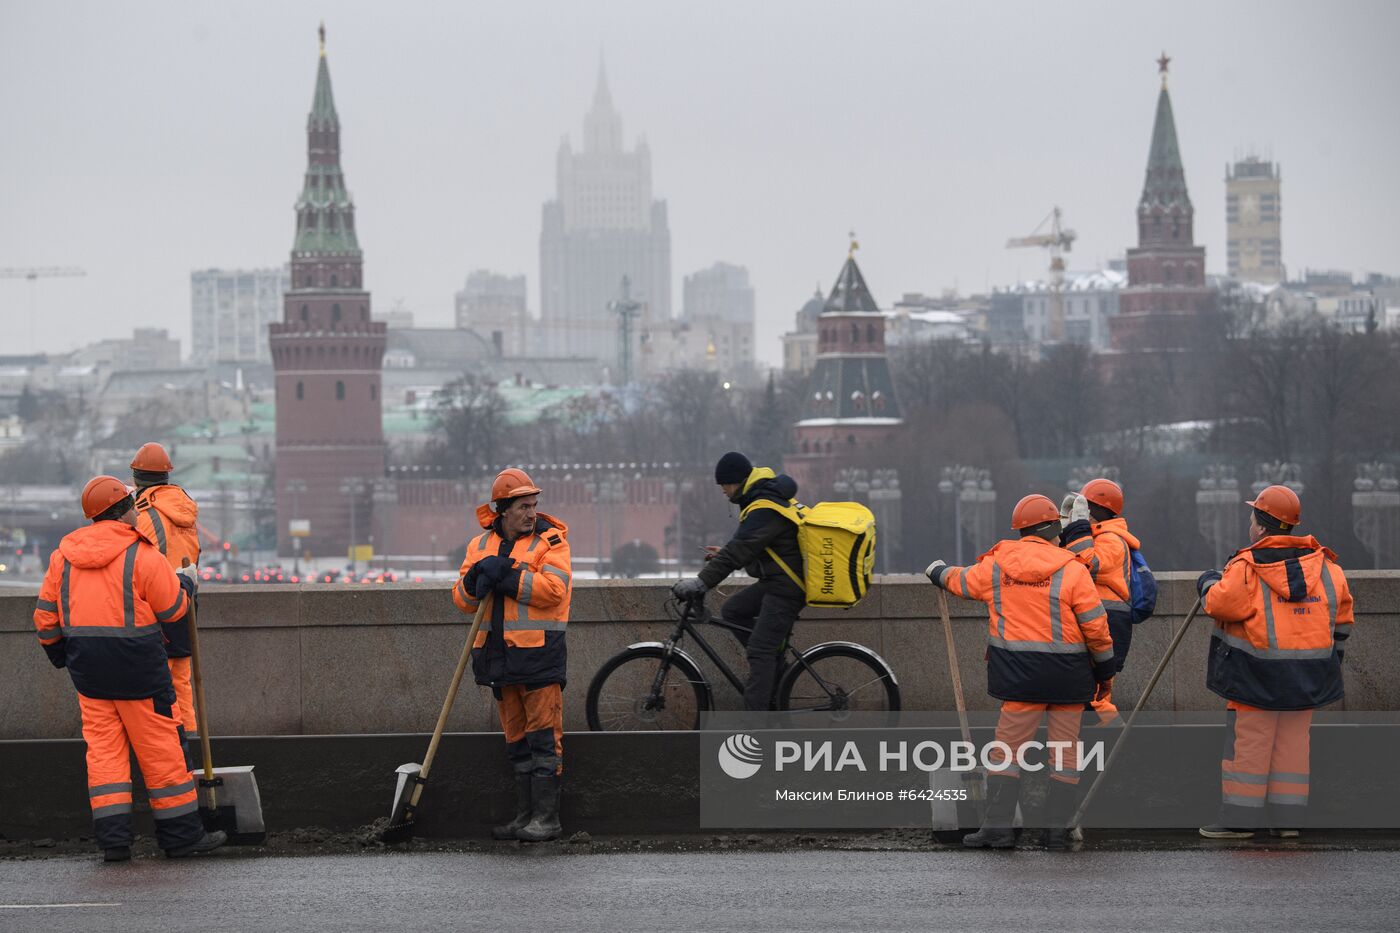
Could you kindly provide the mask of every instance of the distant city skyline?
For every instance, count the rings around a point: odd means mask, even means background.
[[[8,129],[0,165],[0,266],[82,265],[86,278],[0,282],[0,342],[8,353],[27,350],[31,307],[39,349],[55,352],[141,327],[166,327],[190,352],[190,273],[196,269],[280,266],[305,153],[299,150],[322,15],[347,137],[347,169],[368,256],[364,280],[387,308],[402,300],[420,324],[451,326],[455,293],[471,269],[528,276],[530,310],[539,315],[539,204],[552,196],[554,154],[590,102],[601,50],[617,107],[651,147],[656,197],[669,203],[674,307],[682,278],[720,261],[747,266],[758,301],[757,358],[776,365],[793,313],[830,274],[854,227],[863,246],[859,259],[884,307],[904,292],[978,291],[1044,275],[1040,251],[1005,251],[1005,238],[1028,233],[1056,203],[1079,235],[1068,266],[1091,269],[1131,247],[1157,88],[1155,58],[1166,49],[1178,132],[1208,273],[1226,272],[1224,164],[1251,150],[1288,166],[1283,259],[1293,277],[1307,267],[1400,274],[1400,234],[1388,217],[1400,197],[1400,123],[1384,117],[1400,75],[1389,37],[1400,32],[1400,6],[1384,3],[1182,3],[1129,9],[1101,2],[1069,6],[871,3],[852,13],[800,4],[565,4],[479,8],[341,3],[328,10],[299,2],[242,10],[211,5],[8,3],[0,11],[0,104]]]

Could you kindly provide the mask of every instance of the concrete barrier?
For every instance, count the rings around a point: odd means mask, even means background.
[[[276,833],[307,826],[347,832],[389,815],[396,766],[422,759],[427,735],[346,735],[221,738],[214,741],[214,759],[223,764],[254,765],[268,831]],[[649,835],[723,831],[724,827],[700,827],[700,733],[587,733],[567,735],[561,816],[567,832]],[[1115,765],[1105,794],[1131,794],[1153,810],[1141,825],[1191,827],[1213,820],[1219,800],[1219,762],[1224,728],[1215,724],[1176,730],[1172,741],[1153,741],[1149,725]],[[81,739],[32,741],[0,741],[0,836],[18,839],[91,836]],[[1357,826],[1359,813],[1366,828],[1385,829],[1397,826],[1394,771],[1367,760],[1368,748],[1393,748],[1400,737],[1400,725],[1318,726],[1313,729],[1313,796],[1307,825],[1317,827]],[[430,837],[486,837],[492,824],[506,820],[513,811],[513,790],[500,736],[481,733],[445,735],[426,787],[417,832]],[[1026,776],[1025,805],[1038,814],[1046,775]],[[136,790],[137,831],[150,835],[152,827],[144,793]],[[1117,730],[1095,730],[1084,735],[1113,741]],[[977,741],[990,739],[990,729],[978,729]]]
[[[202,593],[200,622],[213,734],[285,736],[416,732],[432,727],[461,647],[467,620],[452,605],[447,587],[440,584],[211,586]],[[919,576],[881,577],[862,604],[850,611],[806,610],[793,638],[801,647],[839,638],[860,642],[879,652],[897,672],[906,710],[947,711],[954,705],[942,633],[936,620],[935,590]],[[0,596],[0,739],[60,739],[80,736],[80,723],[70,678],[49,665],[37,645],[32,624],[35,591],[12,590]],[[565,695],[566,729],[585,730],[583,707],[589,679],[605,660],[632,641],[664,639],[671,629],[662,612],[668,586],[650,581],[581,581],[575,589],[568,641],[570,678]],[[1358,619],[1346,658],[1347,697],[1340,708],[1351,710],[1400,710],[1400,571],[1349,573]],[[1194,598],[1194,574],[1162,573],[1158,616],[1136,629],[1130,660],[1115,689],[1120,701],[1134,701]],[[1150,709],[1200,711],[1219,709],[1221,701],[1205,689],[1204,674],[1209,621],[1201,619],[1154,694]],[[997,704],[985,694],[985,609],[954,598],[951,604],[963,680],[971,709],[994,709]],[[494,731],[498,728],[489,691],[467,684],[448,725],[452,732]],[[738,646],[726,632],[714,628],[712,642],[723,647],[732,667],[744,670]],[[741,698],[712,670],[718,708],[738,709]],[[712,606],[741,584],[723,586]]]

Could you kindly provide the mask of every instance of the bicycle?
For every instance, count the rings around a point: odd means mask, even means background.
[[[748,631],[742,627],[711,616],[702,599],[683,604],[668,598],[664,608],[677,625],[666,642],[636,642],[608,660],[595,675],[589,687],[586,705],[587,721],[592,731],[678,730],[698,729],[702,712],[713,709],[713,692],[709,681],[695,660],[680,647],[686,635],[692,637],[728,682],[742,695],[745,685],[698,630],[698,625],[713,624],[731,631]],[[789,665],[780,671],[776,691],[776,708],[783,711],[884,712],[900,710],[900,690],[893,670],[876,652],[858,643],[842,641],[824,642],[802,652],[787,639],[780,655]]]

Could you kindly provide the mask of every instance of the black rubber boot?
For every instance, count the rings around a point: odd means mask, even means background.
[[[497,840],[515,840],[519,830],[529,823],[532,815],[532,778],[529,772],[515,772],[514,779],[517,800],[515,817],[508,823],[492,827],[492,837]]]
[[[1072,815],[1077,804],[1079,786],[1052,779],[1048,790],[1045,821],[1045,827],[1041,835],[1041,842],[1047,850],[1064,850],[1071,847],[1070,829],[1067,824]]]
[[[560,776],[556,774],[545,776],[531,776],[531,789],[533,801],[533,811],[530,821],[517,831],[516,837],[522,841],[539,842],[557,838],[563,833],[559,820]]]
[[[124,862],[131,860],[131,851],[129,846],[118,846],[109,848],[103,850],[103,862]]]
[[[167,850],[166,855],[170,858],[181,858],[213,851],[226,843],[228,837],[224,831],[216,831],[211,833],[206,833],[203,838],[189,845]]]
[[[1021,779],[990,777],[988,781],[988,803],[981,827],[977,832],[966,835],[962,840],[964,847],[1004,849],[1015,847],[1015,835],[1012,824],[1020,790]]]

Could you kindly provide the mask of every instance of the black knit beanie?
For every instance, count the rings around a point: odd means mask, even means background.
[[[752,464],[746,456],[739,452],[731,451],[721,457],[715,467],[715,479],[718,484],[724,484],[741,483],[747,480],[753,469]]]

